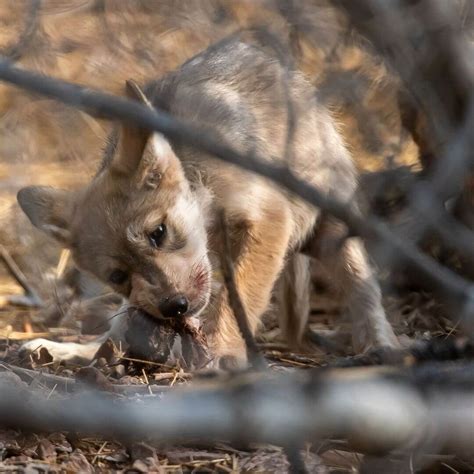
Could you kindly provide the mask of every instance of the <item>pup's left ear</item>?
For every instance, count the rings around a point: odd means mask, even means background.
[[[71,192],[66,191],[44,186],[29,186],[20,190],[17,195],[17,199],[20,206],[34,226],[46,233],[65,246],[69,246],[71,241],[70,236],[69,223],[73,210],[73,197]]]

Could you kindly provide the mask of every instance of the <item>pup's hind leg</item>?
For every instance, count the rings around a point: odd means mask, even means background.
[[[310,269],[310,257],[301,253],[296,252],[288,257],[284,268],[275,286],[274,296],[280,324],[281,333],[284,339],[292,346],[298,347],[301,343],[305,331],[307,326],[310,310],[311,278]]]
[[[390,324],[387,319],[382,303],[382,297],[380,287],[369,261],[363,242],[358,238],[341,239],[344,231],[341,224],[329,217],[320,224],[313,240],[308,247],[308,251],[323,264],[340,295],[345,310],[351,321],[353,348],[357,353],[375,347],[398,347],[398,341]]]

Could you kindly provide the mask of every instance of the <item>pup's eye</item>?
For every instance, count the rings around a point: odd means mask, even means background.
[[[153,232],[149,234],[149,238],[151,243],[154,247],[159,247],[162,243],[166,235],[166,228],[165,224],[160,224]]]
[[[110,274],[109,279],[110,282],[116,285],[120,285],[126,282],[128,278],[128,274],[122,270],[116,269]]]

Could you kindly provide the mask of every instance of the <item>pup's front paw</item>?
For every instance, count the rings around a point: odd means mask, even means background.
[[[356,355],[362,355],[371,353],[375,351],[383,350],[387,350],[392,351],[400,349],[401,347],[397,339],[385,339],[381,341],[376,339],[371,339],[365,340],[363,344],[359,341],[353,341],[353,350]]]
[[[352,341],[354,352],[357,354],[367,353],[374,349],[382,348],[391,349],[400,349],[401,345],[390,324],[386,319],[384,311],[374,313],[371,317],[353,323],[352,330]]]
[[[248,367],[248,363],[246,355],[240,353],[236,355],[230,354],[216,355],[213,357],[211,359],[205,367],[205,369],[213,370],[218,371],[237,371],[245,369]]]

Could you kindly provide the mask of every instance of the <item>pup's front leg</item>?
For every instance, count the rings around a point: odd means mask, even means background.
[[[262,210],[258,219],[252,220],[227,216],[227,230],[231,246],[231,254],[236,286],[246,312],[250,329],[254,334],[262,315],[268,308],[273,288],[277,278],[282,268],[287,251],[292,228],[292,223],[289,212],[284,204],[280,206],[274,203]],[[205,318],[204,330],[208,338],[210,349],[215,358],[215,366],[228,365],[242,365],[246,363],[246,348],[228,301],[227,292],[224,288],[213,303],[212,301]]]

